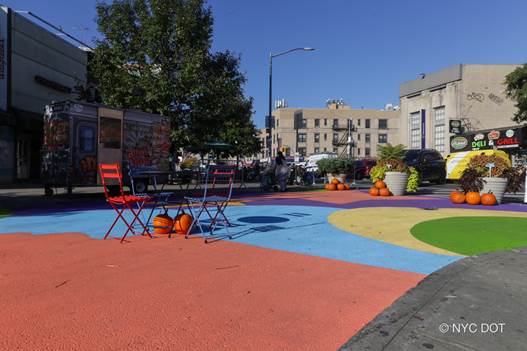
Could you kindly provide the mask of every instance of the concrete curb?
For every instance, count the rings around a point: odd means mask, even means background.
[[[430,275],[409,291],[364,327],[345,344],[341,347],[340,351],[369,351],[386,350],[391,351],[432,350],[482,350],[524,350],[527,343],[527,287],[525,268],[527,264],[527,249],[515,250],[498,252],[469,257],[451,264]],[[441,332],[440,327],[449,329],[445,332]],[[505,323],[501,328],[499,323]]]

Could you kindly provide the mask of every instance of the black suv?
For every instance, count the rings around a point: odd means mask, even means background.
[[[404,159],[405,164],[416,168],[420,175],[422,181],[432,181],[438,184],[444,184],[446,181],[446,163],[441,154],[437,150],[431,149],[411,149],[406,151]]]

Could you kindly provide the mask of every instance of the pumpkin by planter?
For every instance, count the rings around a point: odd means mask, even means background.
[[[369,194],[372,196],[379,196],[379,189],[378,189],[375,187],[371,187],[369,190]]]
[[[390,196],[391,194],[391,193],[389,189],[385,187],[386,188],[383,188],[379,189],[379,195],[382,196],[387,197],[385,196]]]
[[[455,191],[453,192],[451,192],[450,197],[451,202],[455,204],[462,204],[465,202],[466,198],[465,194],[463,192]]]
[[[337,178],[333,178],[331,181],[332,184],[336,185],[340,184],[340,182]]]
[[[468,192],[466,195],[466,202],[471,205],[479,205],[481,200],[481,196],[480,196],[479,192]]]
[[[172,231],[173,221],[171,217],[166,214],[160,214],[156,216],[155,216],[153,220],[154,233],[157,234],[168,234]]]
[[[173,228],[176,233],[181,234],[186,234],[190,227],[192,223],[192,216],[189,215],[183,212],[174,218],[174,224]]]
[[[345,184],[341,184],[343,183],[337,185],[337,189],[340,191],[342,190],[346,190],[346,188]]]
[[[337,185],[333,183],[330,183],[329,185],[328,183],[327,190],[332,191],[337,190]]]
[[[493,206],[497,204],[497,200],[495,195],[491,193],[487,193],[482,195],[481,196],[481,204],[485,206]]]
[[[381,180],[377,180],[379,181],[376,181],[374,185],[377,189],[381,189],[386,188],[386,184]]]

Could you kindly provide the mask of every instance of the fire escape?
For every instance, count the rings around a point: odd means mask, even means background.
[[[356,127],[353,125],[352,120],[348,119],[346,125],[341,127],[337,124],[333,124],[332,129],[334,132],[338,132],[340,135],[338,139],[333,139],[333,146],[337,147],[341,147],[346,146],[340,152],[338,156],[341,157],[350,157],[350,158],[354,156],[354,149],[356,145],[351,134],[356,131]]]

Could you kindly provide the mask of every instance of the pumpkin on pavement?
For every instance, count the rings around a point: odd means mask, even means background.
[[[377,180],[379,181],[376,181],[374,185],[377,189],[381,189],[386,188],[386,184],[381,180]]]
[[[336,178],[333,178],[331,181],[332,184],[337,185],[341,182]]]
[[[382,196],[391,196],[391,193],[389,189],[385,187],[386,188],[383,188],[379,189],[379,195]]]
[[[452,203],[457,204],[462,204],[465,202],[466,198],[465,194],[461,192],[457,191],[455,191],[450,194],[450,199]]]
[[[328,184],[327,190],[332,191],[337,190],[337,185],[333,183],[329,183],[331,184]]]
[[[369,189],[369,194],[372,196],[379,196],[379,189],[378,189],[374,186]]]
[[[155,216],[153,220],[154,233],[157,234],[169,234],[172,230],[173,223],[172,219],[169,215],[165,214],[160,214],[156,216]]]
[[[179,234],[186,234],[192,224],[192,216],[183,212],[174,218],[174,224],[173,228],[176,233]]]
[[[481,198],[479,192],[468,192],[465,197],[466,197],[466,202],[471,205],[479,205],[481,200]]]
[[[497,204],[497,200],[494,194],[490,193],[486,193],[486,194],[481,195],[481,204],[485,206],[493,206]]]
[[[339,190],[346,190],[346,188],[345,184],[341,184],[343,183],[339,184],[338,183],[337,188]]]

